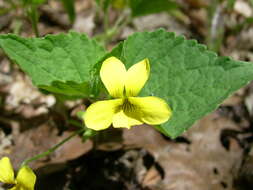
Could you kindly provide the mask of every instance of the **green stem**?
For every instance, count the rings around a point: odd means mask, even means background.
[[[30,5],[31,6],[27,7],[27,14],[29,19],[30,19],[34,33],[35,33],[36,37],[39,37],[38,24],[39,16],[37,10],[37,5],[32,5],[34,4]]]
[[[112,28],[112,29],[107,32],[107,42],[109,41],[116,35],[130,22],[132,18],[128,15],[126,16],[120,16],[117,20]]]
[[[116,35],[132,20],[132,17],[127,14],[122,14],[116,21],[114,25],[109,29],[105,31],[104,32],[104,33],[96,35],[94,38],[95,39],[100,42],[104,44],[102,45],[105,45]]]
[[[37,160],[50,154],[53,152],[62,145],[66,142],[68,141],[75,136],[84,132],[85,130],[86,129],[83,129],[76,131],[72,134],[54,146],[46,151],[31,158],[29,158],[24,161],[23,162],[21,166],[28,165],[28,163],[32,162],[33,161]]]
[[[104,14],[104,21],[103,19],[104,27],[104,33],[107,33],[109,26],[109,14],[107,13],[109,13],[108,9],[107,9]]]

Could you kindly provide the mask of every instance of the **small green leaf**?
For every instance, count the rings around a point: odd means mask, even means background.
[[[74,0],[61,0],[64,7],[67,13],[68,13],[69,19],[72,23],[74,22],[76,15],[75,8],[75,4]]]
[[[149,14],[162,12],[165,11],[173,10],[178,8],[178,4],[175,2],[171,0],[129,0],[130,7],[132,11],[132,15],[135,17],[137,16],[141,16]]]
[[[177,37],[172,33],[167,32],[163,30],[158,30],[154,32],[135,33],[114,49],[105,57],[112,56],[116,56],[125,63],[127,68],[145,58],[150,59],[151,69],[151,74],[147,83],[139,96],[149,96],[153,95],[165,99],[169,104],[173,111],[172,118],[166,123],[157,127],[161,132],[174,138],[178,136],[192,125],[197,120],[217,108],[218,105],[232,93],[246,84],[253,79],[253,64],[239,61],[234,61],[227,57],[218,57],[215,53],[206,50],[205,46],[197,44],[195,40],[186,40],[181,36]]]
[[[87,128],[83,134],[82,137],[83,141],[85,141],[91,138],[97,134],[98,132],[91,129],[89,129]]]
[[[93,88],[94,79],[93,74],[93,68],[97,61],[105,54],[105,50],[101,47],[93,40],[88,39],[86,35],[72,32],[68,34],[48,35],[44,38],[22,38],[12,34],[4,35],[0,35],[0,45],[8,56],[20,66],[31,78],[34,84],[39,87],[48,91],[69,96],[86,97],[91,95]]]
[[[83,119],[85,112],[83,111],[78,111],[77,113],[77,117],[81,120],[83,120]]]

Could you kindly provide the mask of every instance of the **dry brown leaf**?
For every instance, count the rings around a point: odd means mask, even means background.
[[[13,129],[13,146],[11,150],[9,155],[4,154],[0,152],[0,157],[5,155],[10,157],[15,168],[17,168],[20,166],[21,162],[28,158],[30,158],[49,149],[67,137],[72,133],[67,131],[60,135],[58,133],[58,129],[48,122],[31,129],[19,133],[19,126],[17,125],[14,127],[17,129]],[[33,168],[43,167],[49,164],[63,164],[68,161],[76,158],[84,154],[89,151],[92,147],[91,141],[86,141],[88,142],[83,143],[80,137],[76,136],[67,142],[58,149],[55,152],[48,156],[33,162],[29,165]]]
[[[234,175],[238,172],[242,159],[243,149],[238,144],[237,140],[230,139],[229,145],[230,149],[226,150],[220,141],[222,129],[239,130],[239,127],[232,121],[215,113],[213,113],[201,120],[184,135],[184,138],[189,139],[183,143],[167,140],[160,134],[150,127],[144,126],[135,127],[130,130],[125,130],[124,133],[125,145],[129,146],[142,147],[150,152],[154,157],[157,163],[163,168],[165,175],[162,181],[162,185],[160,185],[155,189],[170,190],[185,190],[189,189],[200,190],[222,190],[225,188],[231,190],[233,183],[233,173]],[[145,184],[149,183],[146,180]]]

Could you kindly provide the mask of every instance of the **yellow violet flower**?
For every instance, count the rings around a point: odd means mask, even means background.
[[[148,79],[150,71],[150,67],[148,59],[145,59],[135,64],[126,70],[125,66],[120,60],[115,57],[110,57],[103,62],[100,72],[100,76],[106,88],[111,96],[116,99],[100,101],[94,103],[88,107],[84,116],[84,120],[87,127],[96,130],[102,130],[108,128],[112,123],[114,128],[129,128],[135,125],[139,125],[144,123],[152,125],[160,124],[166,122],[170,118],[172,113],[170,108],[164,100],[160,98],[151,96],[147,97],[136,97],[145,84]]]
[[[3,157],[0,161],[0,182],[1,182],[5,184],[12,185],[14,186],[9,190],[34,190],[35,183],[36,179],[36,177],[32,170],[27,166],[22,166],[18,172],[16,179],[14,176],[14,171],[10,161],[8,157]]]

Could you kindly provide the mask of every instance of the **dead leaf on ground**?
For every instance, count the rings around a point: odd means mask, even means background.
[[[10,150],[8,155],[4,152],[0,152],[0,157],[5,156],[9,156],[15,168],[18,168],[23,161],[47,150],[69,136],[72,132],[67,131],[60,135],[58,133],[58,129],[53,125],[49,122],[45,122],[47,123],[42,124],[35,128],[32,128],[28,130],[21,132],[19,130],[20,126],[17,122],[15,127],[14,125],[13,134],[13,145]],[[41,167],[51,164],[55,164],[64,163],[68,161],[76,158],[84,154],[92,149],[92,142],[90,141],[83,143],[79,136],[74,137],[63,145],[53,153],[48,156],[38,160],[30,163],[30,166],[35,169]]]
[[[229,150],[225,149],[221,142],[221,133],[223,129],[239,130],[240,128],[232,121],[215,113],[213,113],[203,119],[196,124],[186,133],[185,133],[181,143],[165,139],[162,135],[157,132],[151,127],[145,126],[135,127],[130,130],[124,130],[124,142],[126,146],[134,146],[141,147],[149,151],[154,157],[156,161],[164,171],[165,174],[163,179],[155,184],[152,183],[152,177],[151,179],[150,186],[157,190],[185,190],[189,189],[200,190],[214,190],[233,189],[233,176],[237,174],[242,161],[243,150],[235,139],[230,139],[229,144]],[[146,187],[148,177],[147,177],[142,181]]]

